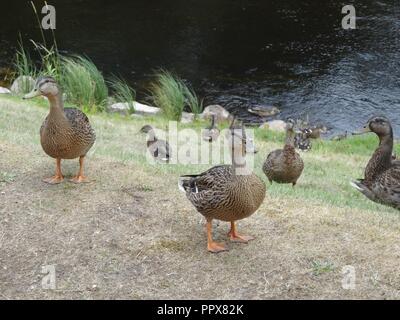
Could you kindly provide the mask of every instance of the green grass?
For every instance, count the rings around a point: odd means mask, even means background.
[[[67,96],[67,101],[73,104],[77,104],[82,109],[86,111],[104,111],[106,106],[108,94],[108,89],[104,78],[92,61],[84,57],[75,55],[75,56],[61,58],[61,72],[60,81],[63,89]]]
[[[334,265],[330,262],[326,261],[313,261],[311,262],[313,273],[312,271],[313,275],[317,276],[322,274],[334,271],[335,269]]]
[[[49,48],[40,43],[36,43],[35,41],[31,40],[31,42],[34,46],[35,50],[39,54],[41,63],[39,71],[40,75],[51,76],[55,78],[56,80],[60,80],[61,76],[61,56],[58,52],[56,47],[54,45]]]
[[[200,114],[203,110],[203,101],[199,99],[194,91],[185,85],[183,88],[183,91],[186,98],[186,103],[188,106],[191,112],[195,114],[196,115]]]
[[[193,91],[185,84],[183,80],[174,75],[168,71],[162,70],[157,73],[155,81],[151,84],[150,89],[151,94],[154,104],[162,110],[167,119],[174,120],[180,120],[182,113],[187,106],[193,113],[197,114],[201,112],[203,107],[201,102]]]
[[[76,105],[83,110],[90,112],[96,111],[103,112],[106,108],[108,93],[108,88],[105,80],[102,74],[92,61],[85,57],[77,55],[67,56],[62,56],[58,51],[55,45],[48,48],[44,45],[31,40],[35,50],[40,55],[40,65],[36,66],[32,60],[28,51],[20,40],[20,46],[16,54],[14,65],[15,65],[15,72],[16,76],[30,76],[35,78],[41,75],[52,76],[57,80],[65,93],[67,97],[67,101]],[[25,94],[33,89],[28,85],[24,90]],[[121,82],[119,89],[124,89]],[[122,94],[127,94],[126,89]]]
[[[372,134],[351,137],[343,141],[314,140],[311,152],[300,152],[305,164],[305,169],[295,188],[289,185],[275,183],[270,185],[261,168],[268,153],[274,149],[282,147],[285,135],[263,129],[254,128],[255,142],[259,150],[254,159],[254,171],[267,183],[268,196],[283,199],[297,199],[304,202],[341,208],[354,208],[379,212],[387,212],[398,213],[398,211],[375,203],[366,198],[348,184],[352,180],[363,177],[364,168],[378,143],[377,137]],[[168,179],[175,179],[178,175],[199,173],[209,168],[211,165],[185,165],[181,164],[165,165],[147,163],[145,142],[146,136],[137,133],[145,123],[164,130],[168,125],[168,119],[157,116],[133,119],[116,114],[99,114],[90,116],[98,136],[96,144],[96,154],[122,162],[132,162],[149,173],[164,176]],[[37,99],[30,102],[24,102],[12,97],[3,97],[1,101],[8,100],[12,103],[24,105],[25,112],[13,113],[12,109],[6,108],[0,108],[0,126],[5,129],[1,131],[0,137],[18,143],[22,140],[26,143],[38,142],[38,137],[31,135],[41,123],[46,113],[47,103],[41,99]],[[200,137],[200,132],[208,123],[198,120],[190,124],[178,124],[178,129],[190,128],[196,130]],[[394,152],[400,154],[400,146],[396,144]],[[41,108],[36,108],[39,102]]]
[[[115,76],[110,78],[108,82],[108,83],[113,92],[113,98],[114,98],[116,102],[125,103],[127,103],[129,108],[129,113],[134,113],[135,111],[135,104],[136,94],[135,90],[130,87],[126,81],[122,79]]]
[[[33,62],[29,53],[25,49],[21,39],[19,42],[19,47],[16,53],[14,62],[15,74],[17,76],[30,76],[34,78],[37,76],[37,71],[36,67]],[[22,93],[26,93],[30,92],[33,88],[29,81],[22,81]]]

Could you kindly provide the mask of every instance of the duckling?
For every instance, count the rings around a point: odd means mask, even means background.
[[[270,182],[274,181],[280,183],[291,183],[294,187],[304,168],[304,164],[299,154],[295,150],[294,144],[295,130],[295,122],[291,119],[289,119],[286,126],[286,140],[284,148],[273,151],[268,155],[263,165],[263,170]]]
[[[364,178],[350,184],[372,201],[400,209],[400,161],[393,159],[393,131],[390,122],[386,117],[380,116],[373,116],[362,129],[352,134],[361,134],[371,132],[375,133],[379,139],[379,145],[373,154],[365,169]]]
[[[216,140],[219,137],[220,131],[216,126],[215,123],[215,114],[212,114],[211,117],[211,125],[202,131],[202,136],[203,140],[210,142],[212,142]]]
[[[235,222],[250,216],[259,208],[265,197],[266,189],[265,185],[261,179],[247,168],[245,156],[246,150],[246,134],[243,126],[239,129],[232,127],[233,121],[230,128],[230,141],[232,161],[232,165],[218,165],[198,175],[189,175],[181,176],[179,180],[179,187],[186,195],[189,200],[194,206],[206,219],[207,233],[207,247],[210,252],[216,253],[228,250],[224,244],[214,242],[212,236],[212,221],[215,219],[230,222],[231,226],[228,235],[231,241],[235,241],[246,243],[254,238],[250,236],[241,235],[237,233]]]
[[[311,150],[312,146],[312,143],[310,139],[310,136],[312,132],[309,128],[304,128],[299,130],[298,130],[295,135],[294,142],[294,146],[300,150],[304,151],[308,151]]]
[[[348,135],[348,131],[346,130],[344,133],[337,135],[331,138],[332,141],[341,141],[346,139]]]
[[[308,137],[312,139],[318,139],[322,136],[320,135],[323,134],[327,132],[327,128],[325,126],[321,125],[316,125],[318,126],[314,126],[307,128],[311,131],[308,136]]]
[[[147,141],[147,146],[148,150],[153,157],[157,160],[164,162],[169,162],[171,154],[171,149],[168,142],[167,141],[158,139],[155,134],[154,128],[149,125],[144,125],[140,130],[140,132],[148,134]]]
[[[261,117],[267,117],[275,115],[281,112],[280,111],[277,107],[274,106],[266,108],[259,106],[252,106],[254,107],[250,107],[247,109],[249,113],[255,114]]]
[[[56,184],[61,183],[64,179],[61,169],[61,159],[72,159],[79,158],[80,169],[77,175],[69,181],[76,183],[86,182],[88,181],[83,172],[84,160],[87,153],[95,142],[96,136],[87,116],[81,111],[75,108],[64,108],[62,97],[62,92],[54,78],[45,76],[37,79],[33,91],[24,96],[24,99],[29,99],[41,95],[47,98],[50,104],[50,110],[40,129],[40,139],[42,147],[45,153],[51,157],[56,159],[56,172],[54,176],[44,179],[43,181],[50,184]]]

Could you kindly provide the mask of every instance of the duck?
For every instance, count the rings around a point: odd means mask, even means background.
[[[368,163],[365,169],[364,178],[351,182],[351,185],[371,200],[378,203],[400,209],[400,160],[393,160],[393,130],[389,119],[383,116],[375,116],[370,118],[363,128],[352,133],[355,134],[362,134],[372,132],[378,136],[379,144]]]
[[[312,142],[311,141],[310,136],[312,133],[311,129],[307,128],[303,128],[298,130],[295,134],[294,140],[294,144],[295,148],[296,148],[303,151],[307,151],[311,150],[312,146]]]
[[[29,99],[39,96],[43,96],[48,99],[50,106],[50,110],[40,129],[40,139],[41,145],[45,153],[56,160],[56,171],[54,176],[44,179],[43,181],[50,184],[57,184],[63,182],[64,178],[61,169],[61,160],[66,159],[74,159],[79,158],[79,163],[80,167],[78,173],[70,181],[75,183],[90,182],[84,175],[84,161],[87,154],[96,141],[96,135],[85,113],[76,108],[64,108],[61,88],[53,77],[43,76],[37,79],[35,83],[34,89],[22,98]]]
[[[269,153],[264,163],[262,168],[270,183],[274,182],[281,183],[290,183],[295,186],[304,169],[304,163],[300,155],[295,151],[294,140],[296,132],[295,131],[295,121],[289,118],[286,125],[286,139],[284,148],[275,150]]]
[[[147,144],[147,148],[149,152],[154,159],[163,162],[167,162],[167,164],[170,160],[171,154],[171,149],[168,142],[157,138],[153,127],[149,125],[144,125],[140,130],[139,132],[148,134],[146,142]]]
[[[264,200],[266,193],[266,188],[265,183],[246,165],[246,133],[243,124],[240,129],[231,125],[229,131],[229,143],[232,161],[232,164],[217,165],[202,173],[193,175],[184,175],[179,178],[179,189],[185,193],[187,198],[200,214],[204,216],[206,221],[207,235],[207,248],[209,252],[216,253],[229,250],[225,244],[214,242],[212,235],[212,222],[214,219],[231,223],[228,235],[231,241],[237,242],[246,243],[254,239],[253,237],[239,234],[236,228],[236,221],[249,217],[256,212]]]
[[[211,122],[210,126],[203,130],[202,133],[202,137],[204,141],[211,142],[215,141],[219,136],[220,132],[220,131],[216,126],[215,121],[216,123],[216,115],[212,114],[211,117]]]
[[[346,130],[345,132],[337,135],[331,138],[331,141],[341,141],[347,139],[348,135],[348,131]]]
[[[252,106],[247,109],[249,113],[255,114],[261,117],[268,117],[273,116],[281,112],[280,111],[277,107],[274,106],[266,108],[261,106]]]
[[[308,135],[309,138],[313,139],[317,139],[321,138],[321,134],[325,134],[327,132],[327,128],[323,125],[318,125],[316,126],[312,126],[308,128],[310,131],[310,133]]]

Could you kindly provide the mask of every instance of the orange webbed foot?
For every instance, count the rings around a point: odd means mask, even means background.
[[[228,251],[228,249],[224,244],[215,242],[210,242],[207,247],[209,252],[216,253],[227,251]]]
[[[64,178],[63,176],[56,175],[48,178],[45,178],[44,177],[43,182],[50,184],[58,184],[63,182]]]
[[[235,242],[244,243],[248,243],[250,241],[255,239],[255,238],[251,236],[247,236],[243,235],[229,233],[228,236],[229,236],[231,241]]]
[[[87,177],[83,176],[76,176],[69,180],[69,181],[73,183],[79,184],[80,183],[88,183],[90,182]]]

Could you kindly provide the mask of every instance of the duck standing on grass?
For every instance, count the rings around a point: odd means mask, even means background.
[[[50,111],[48,115],[45,119],[40,129],[40,139],[42,147],[46,154],[56,159],[56,172],[54,176],[44,179],[43,181],[50,184],[56,184],[61,183],[64,179],[61,169],[61,159],[72,159],[79,158],[80,168],[78,174],[69,181],[79,183],[88,181],[83,172],[84,160],[87,153],[94,144],[96,137],[87,117],[83,112],[75,108],[64,108],[61,91],[55,80],[51,77],[41,77],[37,79],[34,89],[32,92],[24,96],[24,99],[34,98],[41,95],[47,97],[50,103]]]
[[[179,180],[179,187],[186,195],[189,200],[200,213],[206,218],[207,232],[207,245],[208,251],[215,253],[228,250],[224,244],[214,242],[212,236],[212,220],[215,219],[230,222],[231,228],[228,234],[231,240],[246,243],[254,238],[237,234],[235,223],[236,221],[250,216],[259,208],[265,198],[266,188],[264,182],[257,176],[247,168],[245,159],[246,147],[246,133],[243,124],[240,129],[233,129],[233,121],[230,128],[230,140],[232,161],[232,165],[222,165],[216,166],[198,175],[189,175],[181,176]]]
[[[171,154],[171,149],[167,141],[161,140],[156,137],[155,133],[154,128],[149,125],[144,125],[140,130],[140,132],[148,134],[147,142],[146,140],[148,150],[153,157],[155,159],[162,162],[169,162]]]
[[[270,182],[274,181],[278,183],[291,183],[294,187],[304,168],[304,164],[299,154],[295,150],[294,141],[296,133],[295,132],[295,122],[291,119],[289,119],[286,125],[286,140],[284,148],[275,150],[270,153],[269,154],[263,165],[263,170],[265,174]]]
[[[392,150],[393,152],[393,131],[390,122],[386,117],[376,116],[371,118],[363,128],[352,134],[361,134],[370,132],[374,132],[379,137],[379,145],[373,154],[365,169],[364,178],[350,184],[372,201],[390,206],[395,208],[400,209],[400,161],[393,159]]]

